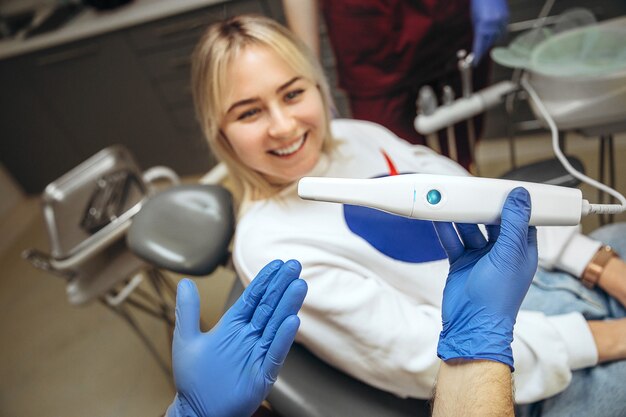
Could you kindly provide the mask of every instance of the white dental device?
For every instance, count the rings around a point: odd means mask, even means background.
[[[403,216],[425,220],[483,224],[498,224],[506,197],[515,187],[523,187],[531,194],[531,213],[530,224],[538,226],[579,225],[582,215],[590,212],[589,203],[582,198],[582,193],[579,189],[519,181],[474,177],[422,174],[407,174],[370,179],[356,179],[305,177],[299,180],[298,193],[302,199],[367,206]]]

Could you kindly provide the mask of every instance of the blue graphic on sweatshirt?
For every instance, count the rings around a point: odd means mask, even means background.
[[[440,243],[432,222],[428,221],[407,218],[391,214],[378,210],[365,207],[350,205],[344,205],[344,218],[349,229],[355,234],[362,238],[384,255],[400,261],[418,263],[441,260],[447,257],[445,252]]]

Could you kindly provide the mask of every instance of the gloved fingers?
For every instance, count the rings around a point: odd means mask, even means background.
[[[500,232],[500,225],[498,224],[496,225],[486,225],[488,240],[488,242],[492,243],[496,242],[499,236]]]
[[[527,245],[527,253],[529,258],[532,262],[537,263],[538,259],[538,251],[537,234],[537,230],[535,226],[530,226],[528,230]],[[536,273],[536,268],[535,271]]]
[[[179,334],[184,339],[193,337],[200,332],[200,303],[198,291],[194,282],[185,278],[178,283],[176,297],[175,320],[175,333]]]
[[[267,289],[273,278],[283,265],[282,260],[274,260],[266,265],[257,275],[236,302],[229,310],[226,314],[229,315],[234,314],[237,318],[245,321],[249,321],[263,297]]]
[[[274,278],[270,283],[264,295],[254,313],[250,322],[253,328],[257,330],[262,331],[265,327],[273,314],[285,291],[289,287],[290,283],[299,277],[301,270],[301,266],[299,262],[295,260],[289,260],[279,269]]]
[[[473,65],[476,66],[487,52],[500,37],[505,33],[509,19],[509,10],[507,0],[472,0],[471,5],[471,16],[473,24],[474,33],[473,46],[472,51],[474,55]]]
[[[456,225],[460,237],[463,242],[465,247],[469,249],[479,249],[484,247],[487,241],[477,225],[476,224],[458,223]]]
[[[266,379],[272,383],[275,381],[293,342],[300,324],[300,320],[296,315],[292,315],[285,318],[277,331],[273,341],[268,350],[262,365],[263,373]]]
[[[473,44],[472,52],[474,56],[473,65],[477,66],[486,53],[496,41],[499,35],[495,33],[476,33],[474,37]]]
[[[530,226],[528,230],[528,238],[527,236],[528,247],[536,252],[538,244],[537,243],[537,230],[535,226]]]
[[[301,279],[297,279],[292,281],[283,295],[277,307],[264,330],[261,340],[261,346],[269,346],[274,338],[280,326],[287,317],[292,315],[296,315],[302,306],[304,300],[308,289],[306,282]]]
[[[516,251],[525,255],[528,243],[529,223],[531,212],[531,204],[529,192],[521,187],[517,187],[509,193],[502,210],[500,235],[493,248],[493,253],[500,262],[510,262],[511,250]]]
[[[447,255],[451,264],[455,262],[463,253],[465,249],[461,241],[453,224],[449,222],[433,222],[437,234],[441,244]]]
[[[481,60],[485,50],[488,49],[484,45],[484,41],[482,36],[480,34],[476,33],[474,36],[472,48],[472,53],[474,57],[473,62],[472,61],[473,66],[477,66]]]

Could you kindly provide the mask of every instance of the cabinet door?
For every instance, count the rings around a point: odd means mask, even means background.
[[[35,84],[41,94],[51,105],[51,111],[69,133],[72,144],[86,158],[105,147],[114,144],[121,144],[129,148],[144,169],[154,165],[168,165],[182,175],[205,172],[209,168],[210,158],[207,150],[189,143],[187,138],[181,137],[175,128],[172,116],[164,106],[121,34],[116,33],[45,51],[33,56],[31,65],[37,69]]]
[[[50,183],[75,166],[83,160],[81,153],[71,145],[67,131],[50,115],[48,103],[43,100],[34,86],[32,69],[23,58],[14,58],[0,62],[0,159],[26,193],[39,193]]]

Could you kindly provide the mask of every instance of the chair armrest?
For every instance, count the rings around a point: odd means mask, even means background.
[[[165,179],[170,181],[171,185],[179,185],[180,181],[179,177],[176,172],[168,167],[162,166],[156,166],[150,168],[143,172],[142,177],[143,181],[147,184],[150,185],[157,181],[161,179]]]
[[[143,204],[143,201],[136,204],[116,219],[108,224],[92,236],[79,244],[68,257],[62,258],[50,258],[50,263],[53,268],[59,270],[66,270],[75,268],[88,259],[99,253],[125,235],[130,226],[132,221],[132,217],[140,211]]]

